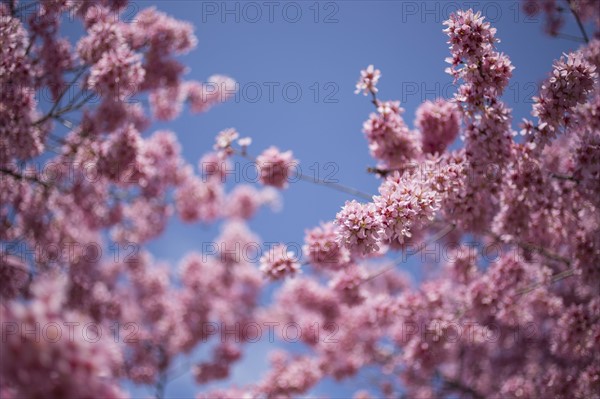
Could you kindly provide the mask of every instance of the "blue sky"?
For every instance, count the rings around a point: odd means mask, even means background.
[[[367,166],[373,166],[361,128],[372,108],[368,98],[354,94],[354,85],[361,69],[372,63],[382,71],[379,98],[402,101],[407,123],[412,126],[415,109],[423,100],[453,96],[452,79],[445,72],[445,57],[449,56],[442,21],[462,4],[484,12],[498,30],[499,49],[509,55],[516,69],[505,99],[514,112],[516,122],[530,113],[530,98],[551,67],[552,62],[564,52],[578,47],[579,43],[544,36],[541,18],[527,18],[520,9],[518,1],[480,1],[464,2],[440,1],[328,1],[266,2],[176,1],[133,2],[126,13],[152,5],[169,14],[195,24],[199,41],[197,49],[182,58],[189,67],[188,79],[203,80],[215,73],[229,75],[240,83],[241,93],[233,100],[201,115],[192,115],[186,110],[178,120],[155,126],[175,130],[182,145],[184,157],[193,164],[212,147],[215,134],[224,128],[235,127],[242,135],[254,138],[249,152],[256,154],[272,144],[283,150],[291,149],[300,161],[303,172],[310,175],[319,169],[321,179],[334,170],[333,177],[343,183],[376,194],[377,180],[365,172]],[[279,214],[263,209],[250,224],[263,240],[302,243],[305,229],[332,218],[350,196],[305,182],[296,182],[282,193],[283,209]],[[208,228],[197,225],[185,225],[173,219],[163,237],[150,243],[149,249],[157,258],[177,263],[187,251],[198,250],[218,233],[218,226]],[[250,346],[243,361],[235,368],[231,382],[240,385],[256,382],[266,367],[265,353],[276,345],[264,342]],[[343,386],[326,382],[319,385],[311,394],[334,397],[347,396],[361,386],[357,381]],[[187,375],[168,385],[167,396],[190,397],[198,392]],[[578,36],[577,27],[568,15],[564,32]],[[136,388],[136,395],[148,396],[150,391]]]

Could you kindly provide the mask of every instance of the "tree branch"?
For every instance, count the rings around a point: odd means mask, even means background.
[[[33,176],[22,175],[22,174],[15,172],[9,169],[1,168],[0,169],[0,173],[11,176],[17,179],[22,180],[28,180],[36,183],[43,186],[43,187],[48,188],[50,187],[47,183],[40,180],[37,177]]]
[[[369,194],[357,189],[348,186],[333,182],[329,182],[308,176],[305,175],[300,172],[299,171],[297,175],[300,180],[318,185],[332,189],[337,191],[342,192],[353,195],[357,197],[368,201],[372,201],[373,195]],[[235,151],[235,155],[236,154],[244,158],[253,162],[256,162],[256,158],[251,156],[246,153]]]
[[[520,240],[512,240],[506,243],[508,244],[512,244],[517,246],[525,250],[537,253],[547,258],[552,260],[561,262],[568,266],[572,265],[570,260],[551,251],[544,247],[529,243],[518,241]],[[490,231],[487,231],[486,234],[492,237],[497,241],[504,242],[500,236]]]
[[[444,384],[447,389],[452,390],[458,391],[461,393],[470,395],[473,399],[485,399],[485,397],[481,394],[472,388],[468,386],[457,380],[452,380],[444,378]]]
[[[559,281],[572,276],[576,274],[576,269],[572,268],[552,275],[548,283],[548,286],[552,284]],[[545,284],[545,282],[539,282],[518,291],[516,295],[518,296],[526,294]]]
[[[575,8],[573,0],[567,0],[568,4],[569,4],[569,8],[574,16],[581,32],[583,36],[585,43],[589,43],[589,38],[586,32],[582,22]]]

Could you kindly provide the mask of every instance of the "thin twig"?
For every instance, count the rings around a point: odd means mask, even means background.
[[[9,169],[1,168],[0,169],[0,173],[2,173],[11,176],[20,180],[28,180],[36,183],[41,185],[46,188],[50,187],[47,183],[40,180],[37,177],[33,176],[23,175],[13,171]]]
[[[561,180],[565,180],[572,181],[578,183],[579,181],[578,179],[573,176],[568,175],[564,175],[555,173],[551,173],[550,176],[557,179]]]
[[[572,268],[555,274],[551,276],[548,282],[548,286],[552,284],[559,281],[572,276],[576,274],[576,269]],[[537,288],[546,284],[547,283],[543,281],[531,285],[531,286],[524,288],[520,290],[515,294],[518,296],[523,295],[533,291]]]
[[[549,259],[561,262],[568,266],[572,265],[571,264],[571,260],[568,259],[551,251],[544,247],[529,243],[518,241],[520,240],[513,240],[506,243],[516,245],[521,248],[525,250],[537,253]],[[497,241],[504,242],[500,236],[490,231],[487,231],[486,234],[492,237]]]
[[[348,186],[333,182],[330,182],[318,179],[302,174],[302,172],[298,171],[298,179],[335,190],[338,191],[353,195],[371,202],[373,196],[360,190]],[[256,163],[256,158],[247,154],[248,153],[235,151],[235,154]]]
[[[164,397],[166,385],[166,373],[162,372],[157,382],[156,387],[156,391],[155,393],[156,399],[163,399]]]
[[[589,43],[589,38],[586,32],[582,22],[576,10],[575,9],[574,3],[572,0],[568,0],[569,7],[571,11],[571,12],[574,16],[585,41],[585,43]]]
[[[569,40],[580,43],[584,43],[586,42],[585,39],[580,37],[564,33],[558,33],[554,36],[564,39]]]
[[[379,102],[377,98],[376,94],[373,90],[369,89],[370,93],[371,93],[372,99],[371,101],[373,105],[374,105],[376,109],[379,107]]]
[[[300,180],[314,183],[314,184],[326,187],[342,192],[350,194],[368,201],[372,201],[373,196],[367,193],[361,191],[357,189],[334,182],[329,182],[322,180],[316,179],[312,177],[304,175],[299,172],[298,177]]]
[[[57,99],[54,103],[49,112],[40,119],[33,124],[37,125],[40,124],[51,118],[55,116],[54,113],[60,104],[60,103],[65,95],[70,89],[79,79],[86,70],[83,66],[76,74],[74,78],[65,88],[59,95]],[[61,115],[60,110],[57,115]]]

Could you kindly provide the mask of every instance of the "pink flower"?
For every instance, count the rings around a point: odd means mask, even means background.
[[[175,206],[178,213],[182,220],[186,222],[197,222],[195,221],[209,222],[213,221],[223,214],[222,203],[224,197],[222,183],[217,179],[213,178],[203,181],[196,176],[189,175],[177,189],[175,195]]]
[[[218,259],[226,265],[237,264],[251,261],[256,259],[256,254],[260,248],[260,244],[259,237],[254,234],[248,227],[244,221],[238,220],[230,220],[225,223],[221,229],[221,234],[214,240],[218,247]]]
[[[361,303],[365,298],[365,293],[361,289],[361,285],[367,281],[368,277],[367,271],[361,267],[356,265],[352,265],[342,270],[337,272],[329,282],[329,287],[337,293],[343,302],[349,305],[356,305]]]
[[[441,153],[455,140],[458,135],[460,126],[460,116],[458,108],[455,103],[442,99],[438,99],[434,101],[426,101],[416,110],[416,115],[415,126],[421,131],[423,153]]]
[[[84,118],[90,118],[82,123],[82,125],[90,124],[87,128],[99,132],[113,132],[129,124],[133,124],[138,131],[143,131],[149,126],[149,119],[145,114],[144,107],[139,103],[126,103],[113,98],[107,98],[105,97],[96,109],[93,114],[84,113]]]
[[[289,178],[293,168],[297,167],[298,161],[294,159],[291,151],[282,152],[281,153],[277,147],[271,146],[255,159],[260,175],[261,184],[273,186],[280,189],[287,187]]]
[[[337,235],[339,243],[354,254],[363,255],[368,255],[378,251],[380,242],[380,236],[382,232],[382,220],[374,203],[361,204],[353,200],[347,201],[341,211],[337,213],[335,222],[337,226]]]
[[[378,91],[376,85],[381,76],[380,70],[374,69],[374,65],[369,65],[365,70],[361,70],[361,76],[359,80],[356,85],[355,95],[363,91],[364,96],[370,93],[377,93]]]
[[[421,147],[419,133],[415,131],[410,131],[401,116],[404,110],[399,106],[399,102],[393,102],[392,101],[379,103],[378,113],[372,113],[367,121],[363,125],[363,131],[368,141],[371,154],[373,157],[383,162],[385,166],[392,168],[400,167],[405,163],[418,158],[421,154]]]
[[[147,45],[150,47],[152,52],[156,52],[164,54],[185,54],[195,47],[197,43],[197,39],[194,34],[194,27],[192,24],[175,19],[162,12],[157,11],[155,7],[149,7],[139,12],[130,27],[129,38],[135,48]]]
[[[566,54],[554,63],[552,74],[543,84],[539,97],[534,97],[534,102],[532,114],[538,117],[540,122],[540,128],[534,139],[544,146],[556,135],[556,130],[561,126],[569,125],[574,107],[585,102],[588,96],[592,91],[597,78],[596,67],[585,60],[581,51]]]
[[[232,128],[228,128],[218,133],[215,140],[215,144],[213,147],[219,154],[225,157],[232,155],[233,153],[232,143],[238,139],[239,134],[236,130]]]
[[[374,201],[382,228],[383,236],[388,240],[403,244],[405,237],[411,237],[411,231],[424,223],[433,219],[439,207],[439,196],[427,184],[423,184],[415,179],[401,176],[398,172],[385,180],[379,188],[380,196],[375,196]]]
[[[169,186],[173,186],[178,184],[184,179],[183,164],[180,154],[181,148],[174,133],[170,131],[157,131],[152,136],[145,140],[142,150],[142,158],[144,174],[139,182],[145,195],[150,196],[156,195],[165,191]]]
[[[126,397],[117,384],[118,371],[122,362],[121,354],[117,345],[105,335],[94,335],[103,327],[77,311],[69,311],[63,308],[69,287],[65,277],[43,276],[38,279],[32,288],[33,299],[28,303],[14,301],[0,308],[0,315],[5,325],[12,324],[20,326],[16,334],[7,334],[0,344],[0,371],[4,380],[10,380],[10,386],[16,388],[19,397],[76,397],[91,396],[116,399]],[[84,325],[96,324],[95,328],[84,331]],[[70,335],[62,330],[71,322]],[[44,326],[46,333],[40,334],[40,326]],[[26,334],[27,330],[35,333]]]
[[[109,178],[123,185],[134,183],[137,178],[133,173],[139,173],[141,165],[140,157],[142,142],[139,133],[132,124],[117,132],[112,133],[107,141],[102,144],[100,157],[98,165],[99,171]]]
[[[33,124],[40,117],[37,112],[36,89],[33,83],[34,69],[30,58],[25,55],[30,43],[28,34],[18,18],[14,18],[0,10],[0,40],[2,44],[0,52],[0,162],[5,163],[14,157],[24,160],[39,155],[44,149],[45,134],[49,128],[49,124]]]
[[[89,64],[93,64],[98,62],[106,52],[115,50],[126,45],[125,39],[123,31],[123,27],[118,24],[111,18],[93,24],[88,30],[88,35],[80,39],[77,45],[76,49],[81,60]]]
[[[185,82],[185,89],[190,106],[191,111],[194,113],[206,112],[213,106],[229,100],[236,94],[238,83],[230,77],[219,75],[214,75],[209,77],[205,83],[201,83],[193,81]]]
[[[236,186],[232,192],[228,196],[226,200],[227,205],[225,213],[230,217],[235,218],[248,219],[252,218],[262,203],[261,193],[251,185],[241,184]]]
[[[122,210],[123,222],[114,227],[112,233],[112,237],[116,242],[123,243],[136,243],[141,244],[163,233],[168,220],[172,213],[171,206],[156,200],[140,198],[138,198],[132,202],[126,205]]]
[[[578,180],[581,191],[595,204],[600,208],[600,200],[597,195],[600,191],[600,135],[597,130],[595,133],[588,133],[581,135],[577,143],[574,156],[575,168],[574,175]]]
[[[228,378],[231,365],[233,363],[241,358],[241,351],[239,347],[228,342],[224,342],[217,346],[213,352],[213,357],[212,361],[200,363],[194,367],[193,371],[196,381],[200,384],[205,384],[212,381]]]
[[[88,79],[88,87],[105,96],[111,96],[115,99],[122,100],[140,90],[140,86],[144,80],[145,75],[145,71],[141,64],[141,56],[132,52],[127,48],[122,46],[102,54],[98,62],[94,64],[90,70],[90,75]]]
[[[286,246],[282,244],[278,244],[274,246],[265,254],[260,259],[260,271],[267,277],[272,280],[278,280],[288,276],[293,276],[300,272],[301,265],[297,260],[293,252],[287,250]]]
[[[305,238],[305,244],[303,247],[303,252],[307,257],[309,262],[316,267],[326,269],[337,269],[342,267],[350,261],[350,254],[346,248],[341,246],[337,239],[337,231],[336,226],[331,222],[321,224],[321,226],[306,231]]]
[[[185,99],[185,91],[180,84],[179,85],[171,86],[154,90],[149,96],[149,100],[152,112],[156,119],[166,121],[175,119],[181,112],[183,107],[183,103]]]
[[[496,29],[491,27],[489,22],[484,22],[485,17],[481,16],[480,12],[475,13],[470,9],[466,11],[459,11],[451,14],[449,19],[443,23],[448,27],[444,31],[449,37],[450,50],[455,57],[460,58],[464,58],[469,61],[479,57],[485,52],[489,51],[491,46],[498,41],[495,37]]]
[[[226,182],[225,181],[227,174],[231,169],[231,165],[227,158],[223,158],[216,152],[211,152],[206,154],[200,159],[198,164],[200,172],[203,176],[209,177],[214,176],[219,178],[222,182]]]
[[[319,360],[308,357],[299,357],[291,359],[284,353],[278,352],[271,355],[272,370],[268,374],[263,381],[259,384],[258,391],[263,394],[258,397],[278,398],[300,396],[304,394],[322,378],[322,372],[319,364]]]

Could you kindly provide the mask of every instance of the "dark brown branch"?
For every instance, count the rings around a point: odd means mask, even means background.
[[[392,170],[384,169],[376,167],[367,167],[367,173],[376,174],[377,174],[383,177],[387,176],[388,174],[392,172]]]
[[[573,176],[559,174],[555,173],[551,173],[550,176],[557,179],[561,180],[565,180],[572,181],[576,183],[580,182],[579,181],[578,179]]]
[[[0,169],[0,173],[11,176],[17,179],[22,180],[28,180],[36,183],[41,185],[46,188],[50,187],[47,183],[40,180],[37,177],[33,176],[29,176],[20,174],[9,169],[1,168]]]
[[[379,106],[379,102],[374,91],[370,89],[369,91],[370,91],[372,98],[371,102],[375,106],[376,110]]]

